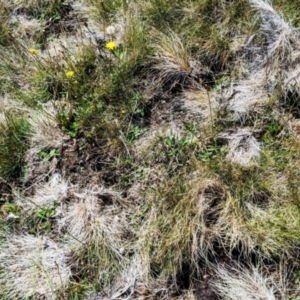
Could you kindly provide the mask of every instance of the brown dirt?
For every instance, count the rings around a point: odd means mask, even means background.
[[[11,189],[10,185],[3,179],[0,176],[0,203],[3,202],[8,202],[12,200]]]
[[[197,282],[194,282],[195,295],[196,295],[197,300],[218,300],[219,298],[213,290],[210,285],[212,278],[210,275],[204,275],[202,280]]]
[[[104,155],[99,147],[90,144],[86,142],[85,138],[81,137],[76,139],[66,138],[61,145],[60,149],[56,149],[61,155],[52,158],[48,161],[44,161],[43,158],[36,154],[26,158],[26,162],[28,166],[25,177],[22,181],[23,187],[25,187],[26,195],[33,195],[35,192],[35,184],[42,182],[47,182],[53,173],[60,173],[64,178],[68,178],[69,182],[80,186],[86,186],[91,184],[109,187],[115,186],[119,189],[128,189],[130,186],[130,182],[126,182],[126,178],[129,178],[133,168],[131,164],[125,162],[119,166],[116,166],[114,157],[108,154]],[[45,151],[48,149],[42,149]]]

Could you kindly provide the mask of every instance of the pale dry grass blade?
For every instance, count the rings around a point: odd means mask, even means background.
[[[61,175],[56,173],[57,174],[53,174],[49,181],[43,185],[39,185],[36,189],[36,192],[33,198],[32,197],[32,202],[38,207],[47,208],[52,207],[55,201],[61,204],[63,200],[67,198],[68,191],[70,187],[69,183],[62,178]]]
[[[75,248],[90,244],[99,245],[103,243],[117,256],[121,257],[122,249],[122,236],[126,227],[126,222],[119,206],[113,203],[115,201],[119,201],[121,198],[117,192],[99,187],[92,187],[94,188],[83,190],[74,194],[78,200],[75,201],[62,211],[62,217],[57,221],[60,229],[68,232],[74,239]],[[105,198],[108,201],[113,201],[111,205],[105,204]]]
[[[65,288],[69,285],[71,278],[71,267],[68,262],[70,258],[70,252],[67,247],[60,245],[49,239],[37,237],[30,235],[11,235],[6,241],[1,244],[0,264],[2,271],[1,281],[2,283],[0,290],[2,295],[6,295],[7,299],[21,298],[42,296],[46,299],[55,299],[55,293],[60,290]]]
[[[43,105],[43,109],[38,111],[32,110],[29,120],[30,123],[35,130],[35,131],[31,139],[31,146],[28,152],[28,156],[36,154],[39,150],[46,149],[58,149],[62,146],[63,140],[67,135],[60,129],[58,124],[56,120],[56,116],[58,109],[53,103],[49,102],[49,103]]]
[[[157,78],[158,83],[163,86],[169,86],[169,90],[175,88],[178,84],[182,86],[192,85],[196,85],[201,75],[209,73],[208,69],[202,66],[200,62],[196,61],[191,57],[182,41],[177,34],[170,29],[166,34],[154,30],[151,35],[153,40],[153,47],[155,51],[155,55],[152,57],[153,69],[158,73]]]
[[[244,268],[240,267],[228,267],[226,268],[220,265],[218,265],[215,271],[217,279],[212,282],[212,284],[215,288],[218,294],[225,300],[273,300],[277,299],[276,294],[276,289],[273,282],[273,278],[266,275],[264,276],[258,268],[253,266],[249,269]]]
[[[253,130],[246,128],[238,129],[237,132],[229,133],[224,133],[219,136],[228,141],[228,153],[226,157],[230,162],[239,164],[246,167],[255,164],[259,161],[260,155],[260,144],[254,136],[253,134]]]

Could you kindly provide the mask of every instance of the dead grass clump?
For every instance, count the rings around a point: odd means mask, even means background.
[[[225,199],[223,199],[224,191],[216,184],[196,176],[196,179],[191,179],[188,185],[181,182],[179,178],[175,178],[155,188],[155,192],[152,195],[148,193],[146,207],[148,207],[147,216],[139,234],[139,244],[141,248],[141,252],[142,260],[148,264],[147,270],[148,274],[154,274],[160,278],[171,278],[173,283],[176,283],[176,275],[182,271],[183,265],[188,265],[190,269],[189,276],[197,276],[201,271],[199,268],[199,261],[201,257],[205,259],[208,252],[213,250],[213,242],[211,238],[211,227],[214,222],[217,222],[219,207]]]
[[[67,197],[68,189],[70,188],[68,182],[64,180],[63,179],[59,174],[53,174],[53,175],[47,183],[36,188],[36,192],[33,198],[32,199],[33,204],[37,206],[38,207],[48,208],[53,206],[53,202],[56,201],[60,203]]]
[[[147,268],[145,268],[146,261],[138,255],[134,255],[129,266],[125,268],[119,277],[117,277],[114,283],[111,287],[109,295],[104,296],[100,299],[132,299],[137,300],[163,298],[161,299],[183,300],[187,299],[191,300],[195,300],[196,298],[192,289],[188,289],[179,293],[178,288],[163,277],[156,277],[146,273]],[[99,299],[96,294],[91,294],[89,299],[94,300]]]
[[[245,267],[237,266],[224,266],[220,265],[216,266],[215,273],[217,278],[211,282],[218,294],[222,299],[231,300],[247,299],[260,300],[273,300],[278,299],[277,293],[279,288],[280,288],[278,284],[274,279],[273,274],[267,274],[262,268],[256,267],[252,265],[249,269]]]
[[[270,4],[268,1],[258,0],[249,0],[255,8],[259,10],[262,18],[261,31],[263,32],[266,39],[266,46],[265,50],[267,55],[264,57],[263,66],[269,67],[270,71],[274,71],[279,68],[291,67],[291,63],[295,60],[292,59],[295,54],[294,50],[299,49],[300,44],[298,40],[299,33],[278,14]]]
[[[219,136],[228,141],[228,153],[226,157],[230,162],[239,164],[243,166],[250,166],[257,163],[260,157],[260,145],[256,138],[253,136],[253,132],[246,128],[238,129],[238,131],[234,133],[233,132],[229,133],[224,133]]]
[[[178,36],[173,31],[169,30],[167,34],[153,30],[152,34],[154,42],[153,46],[155,54],[152,59],[153,63],[153,68],[158,73],[157,77],[157,81],[159,85],[168,90],[172,90],[179,87],[181,89],[187,86],[192,86],[202,81],[200,78],[209,77],[209,70],[196,61],[192,59],[183,43]]]
[[[114,244],[114,238],[116,238],[115,242],[117,242],[117,237],[121,237],[124,229],[121,217],[118,216],[117,212],[120,212],[120,208],[118,204],[121,198],[116,192],[99,187],[95,187],[89,190],[86,190],[80,193],[75,193],[74,195],[78,200],[67,207],[63,217],[59,221],[60,228],[67,231],[79,241],[84,244],[87,243],[100,241],[103,236],[106,236],[111,243]],[[115,214],[113,226],[109,222],[109,218],[113,216]]]
[[[27,15],[12,15],[9,21],[10,25],[12,26],[16,26],[15,30],[13,32],[13,36],[16,38],[26,39],[31,40],[33,44],[35,44],[35,40],[37,36],[41,35],[41,31],[42,32],[45,25],[46,21],[40,20],[26,16]]]
[[[300,36],[299,31],[286,22],[274,9],[269,2],[260,0],[252,0],[251,3],[260,13],[262,21],[260,30],[265,40],[263,44],[254,45],[252,36],[246,46],[247,50],[253,53],[253,58],[250,64],[250,74],[247,79],[236,82],[234,90],[227,91],[229,101],[229,107],[234,113],[235,117],[239,118],[253,110],[259,109],[267,104],[271,95],[279,95],[279,98],[283,98],[285,104],[292,97],[299,94],[298,87],[298,73],[300,43],[298,41]]]
[[[37,153],[40,149],[49,149],[53,148],[57,149],[62,146],[63,140],[66,136],[59,127],[56,119],[57,109],[52,103],[48,103],[43,105],[43,109],[36,111],[31,111],[29,121],[35,130],[34,134],[32,136],[30,141],[31,145],[30,146],[29,155],[33,155]]]
[[[258,61],[261,60],[260,64],[264,69],[266,78],[274,82],[269,86],[273,89],[278,88],[281,94],[285,103],[293,101],[295,99],[295,95],[299,95],[299,72],[298,68],[300,55],[300,45],[299,41],[300,33],[298,29],[294,28],[288,23],[266,2],[260,0],[256,0],[251,3],[260,11],[262,19],[262,24],[261,29],[266,39],[265,56],[261,56]]]
[[[154,159],[157,157],[157,162],[161,161],[157,156],[160,156],[160,154],[163,154],[164,148],[164,144],[171,146],[175,146],[184,136],[184,132],[182,124],[180,124],[173,122],[165,122],[155,126],[153,125],[142,138],[135,142],[135,147],[137,147],[137,157],[144,158]],[[153,151],[157,152],[154,155]],[[150,148],[152,151],[149,151]]]
[[[0,293],[7,299],[34,297],[43,297],[46,299],[55,299],[55,295],[58,291],[67,287],[70,282],[71,272],[71,266],[67,263],[70,256],[70,251],[65,247],[57,244],[49,239],[37,237],[29,235],[11,235],[6,241],[1,244],[0,265],[2,271]]]
[[[182,108],[187,114],[186,121],[192,116],[196,117],[196,116],[200,117],[204,120],[211,120],[215,118],[215,112],[217,108],[217,103],[215,97],[207,91],[202,88],[197,89],[186,89],[183,93],[181,97],[182,101]]]
[[[29,147],[24,156],[24,160],[27,166],[24,172],[22,180],[25,185],[33,187],[38,182],[43,182],[47,181],[48,177],[57,172],[56,168],[58,164],[59,158],[63,147],[70,139],[59,127],[55,117],[56,109],[53,105],[53,103],[43,104],[43,109],[37,110],[30,110],[29,123],[35,130],[29,141]],[[51,153],[52,150],[53,156]]]
[[[69,182],[63,179],[60,174],[54,173],[46,183],[48,175],[44,174],[37,182],[29,182],[31,184],[27,190],[31,189],[34,194],[32,197],[26,197],[19,192],[15,191],[15,204],[17,205],[26,211],[26,214],[36,213],[43,210],[48,211],[52,210],[55,206],[55,215],[50,216],[53,217],[60,215],[63,202],[67,197],[70,186]]]
[[[14,114],[21,116],[29,116],[32,111],[27,107],[21,103],[16,100],[16,99],[12,97],[7,93],[3,93],[0,97],[0,119],[2,123],[6,123],[7,121],[5,116],[7,113]],[[27,121],[30,122],[30,120]]]
[[[255,253],[260,256],[268,257],[284,255],[291,257],[295,256],[294,245],[299,243],[299,239],[296,233],[296,229],[299,218],[299,213],[289,204],[278,207],[272,202],[266,205],[261,205],[253,204],[249,201],[238,199],[229,194],[226,199],[219,213],[219,217],[216,223],[212,229],[214,239],[219,240],[228,250],[238,249],[241,254],[247,256],[251,253]],[[255,193],[253,196],[256,197]]]
[[[224,91],[224,94],[227,99],[229,99],[228,104],[228,109],[232,112],[235,119],[243,121],[246,120],[249,115],[251,111],[262,112],[269,99],[267,91],[263,87],[266,83],[266,77],[260,71],[258,73],[248,79],[240,81],[236,84],[234,84],[228,89]]]
[[[81,191],[81,193],[74,193],[75,200],[71,203],[63,208],[62,212],[62,216],[58,221],[59,231],[67,234],[71,246],[77,254],[79,258],[87,264],[87,269],[83,272],[88,272],[91,281],[95,280],[99,283],[105,286],[111,283],[114,277],[119,271],[122,265],[126,263],[125,255],[129,249],[129,244],[124,238],[128,229],[125,214],[122,209],[123,201],[119,194],[109,189],[105,189],[100,187],[94,187]]]

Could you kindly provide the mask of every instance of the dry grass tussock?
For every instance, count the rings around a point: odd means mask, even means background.
[[[149,299],[155,299],[158,297],[165,299],[182,300],[186,299],[191,300],[195,300],[196,298],[192,290],[183,291],[181,295],[178,295],[178,291],[176,285],[169,286],[165,278],[154,278],[146,273],[145,262],[144,258],[140,257],[139,255],[135,255],[132,260],[130,265],[126,267],[117,279],[115,283],[111,288],[111,292],[110,296],[104,297],[98,297],[94,294],[90,295],[89,299],[93,300],[102,299],[108,300],[109,299],[132,299],[136,300]]]
[[[118,278],[119,275],[129,263],[128,255],[132,250],[132,243],[127,219],[128,205],[126,212],[123,206],[125,204],[119,194],[109,189],[105,189],[100,187],[92,187],[92,188],[80,191],[80,193],[74,193],[75,198],[73,203],[63,206],[60,217],[58,220],[58,230],[62,235],[66,234],[66,242],[75,253],[79,264],[82,259],[87,262],[86,271],[94,276],[96,281],[104,285],[103,293],[110,294],[114,290],[108,286],[112,285],[111,278],[120,285]],[[126,287],[122,286],[123,290]]]
[[[139,234],[139,240],[143,262],[149,262],[143,269],[151,273],[150,262],[154,261],[159,266],[164,265],[162,276],[176,275],[178,265],[173,262],[179,261],[181,265],[188,262],[192,272],[202,272],[198,265],[199,259],[207,259],[209,253],[217,255],[215,247],[215,243],[223,245],[225,251],[229,253],[235,249],[239,249],[240,256],[247,257],[251,253],[261,256],[271,258],[274,252],[291,258],[294,254],[294,242],[298,243],[297,228],[298,212],[292,204],[282,202],[279,208],[276,199],[261,200],[265,202],[260,204],[258,199],[266,196],[262,193],[255,195],[257,203],[253,203],[254,195],[245,199],[240,199],[241,194],[236,195],[229,191],[229,187],[215,180],[204,178],[198,174],[190,175],[189,187],[186,191],[178,181],[172,185],[155,187],[156,192],[147,194],[147,206],[151,205],[148,212],[147,219]],[[182,257],[182,251],[187,252],[187,256]],[[288,234],[279,231],[283,227]],[[158,238],[164,232],[164,239]],[[273,224],[272,228],[268,224]],[[189,235],[189,239],[184,238]]]
[[[291,94],[298,93],[297,86],[299,86],[297,80],[299,72],[299,52],[300,48],[299,39],[299,30],[293,27],[285,21],[281,15],[275,10],[268,1],[256,0],[251,1],[254,8],[259,11],[262,19],[261,29],[261,33],[265,39],[264,44],[258,46],[252,43],[253,35],[246,44],[246,48],[251,54],[252,58],[250,72],[246,80],[244,79],[237,82],[226,92],[230,100],[229,105],[229,109],[233,111],[236,118],[240,118],[246,115],[253,110],[258,110],[269,102],[269,95],[275,94],[280,85],[280,92],[285,99]]]
[[[190,120],[192,118],[201,118],[203,122],[207,121],[212,122],[210,121],[216,117],[215,115],[218,108],[218,104],[216,98],[214,94],[211,94],[201,86],[194,89],[188,89],[183,92],[182,99],[182,108],[186,114],[186,120]]]
[[[41,149],[48,148],[58,148],[61,144],[64,134],[59,128],[55,117],[57,113],[57,107],[51,103],[44,104],[41,110],[37,111],[28,107],[17,100],[9,97],[9,94],[4,94],[0,99],[0,120],[2,124],[6,124],[5,113],[9,112],[13,113],[18,116],[26,118],[26,119],[34,130],[32,135],[30,139],[30,148],[29,155],[32,155]]]
[[[202,203],[209,205],[201,218],[207,219],[206,215],[208,214],[208,221],[202,224],[202,233],[207,233],[203,238],[205,247],[210,251],[214,251],[212,246],[214,241],[221,243],[226,250],[230,252],[235,249],[239,249],[240,257],[248,257],[249,253],[254,253],[259,256],[272,258],[273,254],[276,253],[285,257],[293,257],[295,254],[294,244],[299,242],[297,235],[297,222],[299,214],[292,203],[283,200],[286,195],[285,185],[273,187],[274,191],[274,198],[266,199],[267,195],[262,192],[251,192],[256,194],[250,196],[243,190],[244,195],[235,190],[230,192],[226,186],[219,186],[220,191],[216,195],[216,185],[209,186],[205,189],[204,198],[200,198]]]
[[[36,237],[31,235],[11,235],[1,246],[0,265],[4,275],[1,278],[1,285],[0,292],[5,294],[8,299],[20,298],[24,299],[33,295],[38,295],[47,299],[55,299],[56,292],[67,287],[70,282],[71,272],[71,267],[68,262],[70,255],[69,249],[65,245],[60,245],[49,239]]]
[[[228,140],[228,153],[226,157],[229,161],[233,163],[237,163],[243,166],[250,166],[257,163],[260,157],[260,145],[256,138],[253,136],[253,132],[251,132],[251,129],[244,128],[242,129],[238,129],[238,131],[234,133],[235,132],[227,133],[222,133],[220,138]]]
[[[29,116],[29,115],[31,111],[28,107],[22,105],[22,103],[20,103],[14,99],[9,96],[9,94],[2,94],[0,98],[0,117],[2,122],[5,122],[5,113],[9,111],[17,114],[20,115],[27,116],[25,117]]]
[[[258,267],[252,266],[248,268],[240,268],[239,266],[233,267],[220,266],[215,269],[216,279],[213,284],[217,292],[222,299],[231,300],[245,299],[262,300],[273,300],[278,299],[278,291],[283,291],[284,287],[282,286],[283,282],[278,282],[279,278],[278,274],[269,274],[265,271]]]
[[[28,155],[34,155],[39,150],[43,149],[60,148],[62,144],[63,139],[66,135],[59,127],[57,121],[55,117],[57,113],[57,109],[52,103],[48,103],[43,106],[43,110],[37,112],[35,111],[32,112],[29,117],[29,121],[31,125],[34,129],[34,133],[30,140],[31,144],[30,151],[29,149]]]
[[[186,49],[179,37],[174,32],[170,31],[165,34],[154,30],[152,33],[154,41],[155,56],[153,58],[153,69],[158,72],[158,83],[163,86],[167,86],[171,90],[179,85],[184,86],[195,85],[198,80],[200,75],[209,73],[208,69],[205,69],[199,62],[192,59]]]
[[[58,202],[60,208],[56,208],[56,213],[53,217],[58,217],[58,227],[60,232],[67,232],[75,249],[91,244],[95,244],[96,248],[104,242],[111,251],[115,251],[116,256],[120,256],[125,250],[122,241],[122,237],[126,231],[127,224],[126,221],[126,215],[123,209],[127,205],[119,194],[115,191],[98,186],[94,186],[85,189],[81,189],[77,186],[72,185],[67,181],[62,178],[60,174],[53,174],[46,183],[37,183],[35,189],[35,193],[32,198],[24,197],[21,195],[16,195],[16,204],[28,211],[35,212],[41,209],[48,209],[53,207],[53,201]],[[72,195],[73,199],[71,203],[66,202],[66,199]]]
[[[42,32],[45,25],[45,21],[38,20],[33,18],[31,18],[25,15],[14,15],[10,18],[9,23],[14,24],[18,24],[16,29],[14,32],[14,36],[17,38],[22,39],[26,38],[27,39],[32,38]]]
[[[96,248],[104,242],[109,250],[121,257],[122,250],[122,236],[126,229],[125,215],[122,211],[122,199],[119,194],[111,190],[98,187],[93,187],[90,189],[83,190],[73,194],[78,199],[63,209],[62,216],[58,221],[58,223],[60,230],[66,230],[74,240],[72,241],[80,247],[83,245],[95,244]]]
[[[137,141],[135,142],[136,152],[137,157],[143,158],[147,157],[152,154],[148,152],[149,148],[153,148],[153,151],[157,150],[158,145],[160,140],[165,137],[166,138],[170,138],[181,139],[184,135],[183,124],[180,122],[169,121],[171,122],[165,122],[155,126],[152,126],[150,130]]]
[[[149,274],[151,274],[150,264],[154,262],[158,268],[162,268],[161,279],[166,279],[170,276],[176,276],[179,267],[179,270],[183,263],[188,263],[191,268],[191,273],[202,272],[199,268],[198,262],[200,258],[206,259],[208,253],[213,252],[213,237],[214,223],[218,218],[221,203],[225,197],[223,188],[216,182],[198,176],[195,173],[192,180],[191,178],[187,190],[178,182],[167,187],[157,186],[154,193],[150,193],[146,199],[151,205],[146,221],[139,234],[139,246],[143,263],[148,264],[143,268]],[[164,189],[164,195],[159,193],[160,189]],[[164,232],[164,239],[159,238]],[[187,255],[183,256],[184,251]]]
[[[96,269],[96,275],[99,280],[106,274],[117,273],[127,264],[127,254],[131,249],[130,240],[124,238],[129,233],[127,220],[128,205],[117,192],[98,186],[82,189],[67,182],[59,174],[55,174],[45,183],[36,184],[34,197],[30,198],[16,194],[14,203],[28,214],[32,215],[39,214],[43,211],[50,212],[52,220],[56,220],[56,227],[61,236],[65,236],[64,243],[61,247],[44,237],[39,238],[31,235],[21,236],[12,236],[2,246],[4,271],[7,276],[3,282],[5,287],[3,292],[8,295],[8,291],[12,288],[17,295],[21,295],[19,290],[23,290],[24,296],[44,295],[50,299],[67,287],[71,272],[65,256],[70,260],[72,251],[72,258],[79,261],[85,257],[89,260],[94,260],[93,270]],[[17,263],[12,264],[9,255],[13,258],[18,257]],[[65,201],[72,196],[72,202]],[[45,281],[39,280],[43,274]],[[34,279],[39,279],[35,284]],[[16,280],[15,274],[19,274]],[[13,288],[19,284],[18,288]]]
[[[36,212],[42,208],[47,209],[52,208],[54,201],[58,202],[61,207],[63,202],[67,198],[68,192],[71,188],[70,184],[61,177],[61,175],[56,173],[51,176],[48,182],[44,183],[37,183],[35,189],[35,195],[31,198],[24,197],[20,194],[16,194],[16,198],[15,200],[17,205],[24,208],[26,211],[31,213]],[[58,209],[56,212],[57,216],[59,214]]]

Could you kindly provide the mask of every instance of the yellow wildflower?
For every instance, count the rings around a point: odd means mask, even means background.
[[[29,49],[29,52],[34,55],[38,54],[38,50],[34,48],[30,48],[32,49]]]
[[[72,78],[74,76],[75,72],[71,70],[70,70],[66,72],[66,77],[68,78]]]
[[[111,41],[107,43],[106,44],[106,48],[110,50],[114,50],[117,46],[116,42],[112,41]]]
[[[124,110],[122,110],[121,113],[124,114],[127,112]]]

